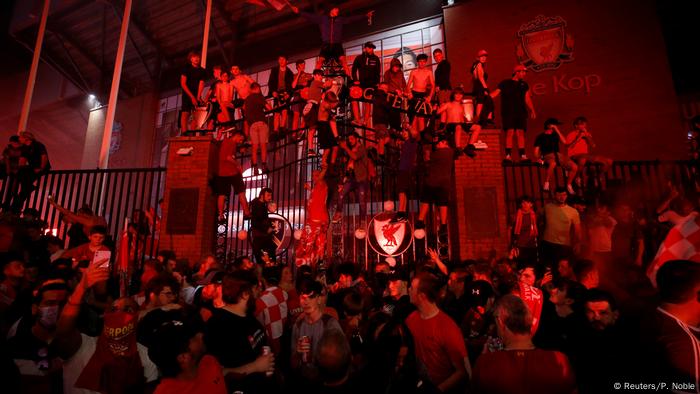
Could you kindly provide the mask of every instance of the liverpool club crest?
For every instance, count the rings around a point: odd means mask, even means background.
[[[370,245],[375,252],[384,256],[397,256],[403,254],[412,243],[412,231],[409,223],[405,222],[392,222],[393,214],[388,212],[384,212],[377,215],[370,221],[368,231]]]
[[[560,17],[547,17],[540,15],[533,20],[522,25],[517,33],[518,39],[516,43],[516,54],[519,63],[536,72],[560,68],[561,63],[573,61],[574,40],[572,35],[566,32],[566,21]]]

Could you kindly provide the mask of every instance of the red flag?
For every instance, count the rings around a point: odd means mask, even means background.
[[[282,0],[246,0],[248,3],[257,5],[263,7],[269,7],[273,8],[277,11],[281,11],[285,6],[289,4],[288,1]]]
[[[680,259],[694,261],[700,263],[700,216],[696,212],[693,216],[673,227],[669,232],[660,247],[654,259],[647,269],[647,275],[655,287],[656,285],[656,274],[659,268],[668,261]]]
[[[121,238],[119,248],[117,259],[117,265],[118,271],[123,272],[128,272],[130,269],[130,258],[129,237],[128,232],[124,231]]]

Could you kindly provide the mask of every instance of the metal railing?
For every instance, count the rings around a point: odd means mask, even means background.
[[[687,161],[656,161],[616,161],[609,170],[604,172],[599,165],[587,165],[585,170],[588,171],[588,182],[574,187],[578,195],[582,197],[588,202],[593,202],[602,197],[610,202],[621,199],[635,207],[643,207],[653,211],[669,190],[669,183],[690,190],[694,185],[691,164]],[[517,164],[504,164],[505,194],[508,219],[508,223],[512,223],[517,208],[516,203],[519,197],[526,195],[532,197],[536,206],[541,208],[551,198],[551,194],[556,187],[566,185],[566,174],[562,168],[557,168],[551,181],[550,192],[542,190],[546,169],[535,163]]]
[[[96,214],[103,217],[108,224],[108,231],[114,242],[122,235],[125,219],[132,217],[135,210],[147,211],[150,207],[157,210],[159,201],[163,194],[163,184],[165,180],[165,168],[137,168],[131,169],[52,170],[38,179],[35,189],[24,204],[24,208],[34,208],[39,212],[39,216],[47,223],[47,231],[68,242],[67,235],[70,225],[62,220],[60,212],[48,203],[48,197],[52,196],[58,204],[74,212],[83,206],[87,206]],[[157,249],[157,225],[154,221],[149,227],[149,235],[140,239],[143,245],[135,245],[139,251],[138,259],[142,260],[148,256],[155,256]],[[8,193],[13,193],[9,186],[9,178],[5,178],[0,187],[0,196],[4,200]]]
[[[288,263],[293,261],[294,247],[293,232],[304,228],[305,212],[312,185],[312,171],[321,167],[321,156],[307,156],[308,148],[305,131],[299,138],[290,137],[283,141],[272,143],[268,153],[269,172],[265,174],[251,174],[250,154],[239,156],[244,173],[247,198],[249,202],[258,197],[259,191],[265,186],[273,189],[273,200],[277,206],[276,213],[284,217],[288,222],[283,242],[288,242],[289,248],[278,256],[278,260]],[[397,183],[397,169],[388,165],[376,165],[377,176],[371,184],[366,199],[367,203],[366,218],[359,215],[359,203],[351,192],[344,203],[341,224],[329,224],[327,261],[353,261],[359,264],[368,266],[385,258],[370,249],[366,239],[355,239],[355,229],[366,228],[373,216],[384,211],[384,201],[398,202]],[[226,224],[218,223],[215,250],[215,254],[220,261],[232,261],[235,257],[252,255],[252,247],[249,238],[242,240],[237,237],[240,230],[248,230],[249,222],[244,222],[242,209],[238,198],[232,193],[228,196]],[[330,217],[333,216],[339,191],[336,186],[342,186],[343,173],[339,173],[336,178],[337,184],[329,181],[329,205]],[[415,249],[422,246],[414,244],[406,253],[397,259],[401,264],[413,261],[418,254]],[[418,212],[417,191],[420,185],[416,184],[415,190],[410,193],[408,211],[414,214]],[[387,146],[386,155],[395,155],[398,164],[398,151]],[[371,147],[374,141],[363,137],[367,146]],[[343,133],[344,125],[339,124],[339,133]],[[338,160],[342,160],[342,155],[339,151]]]

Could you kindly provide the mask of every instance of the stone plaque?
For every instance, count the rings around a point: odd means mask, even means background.
[[[191,235],[196,233],[196,228],[198,212],[198,204],[199,188],[180,188],[176,189],[171,189],[168,207],[166,234],[183,235]]]

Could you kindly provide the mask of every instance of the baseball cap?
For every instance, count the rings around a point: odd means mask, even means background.
[[[470,307],[485,307],[488,302],[489,298],[494,297],[495,293],[493,288],[491,284],[485,281],[481,280],[477,280],[469,284],[465,292],[467,299],[467,305]]]
[[[484,49],[482,49],[477,52],[477,57],[486,56],[488,56],[488,52]]]
[[[548,118],[544,123],[544,128],[547,129],[552,125],[562,125],[562,124],[558,119],[554,118]]]
[[[375,44],[371,41],[367,41],[364,45],[363,47],[366,48],[370,48],[374,49],[376,48]]]

